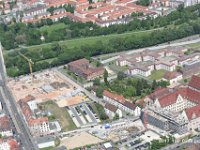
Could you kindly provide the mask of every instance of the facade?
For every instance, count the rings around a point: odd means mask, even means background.
[[[177,82],[183,79],[183,75],[179,73],[175,72],[166,72],[163,78],[162,79],[162,80],[167,81],[169,81],[170,85],[176,84]]]
[[[200,127],[200,90],[199,92],[200,86],[200,77],[196,76],[193,76],[187,87],[175,89],[159,89],[150,95],[149,96],[149,105],[147,106],[146,117],[148,121],[148,123],[158,127],[164,130],[169,131],[175,126],[170,127],[170,126],[169,122],[173,121],[173,124],[176,124],[176,126],[173,130],[180,134],[184,133],[188,131],[194,130]],[[143,115],[143,119],[145,118]],[[177,127],[179,126],[180,128]]]
[[[189,132],[191,130],[200,129],[200,105],[196,105],[196,106],[191,107],[184,110],[181,115],[184,119],[185,117],[185,121],[186,119],[188,123],[188,128]]]
[[[5,139],[0,139],[0,150],[20,150],[19,146],[16,140],[11,138],[7,138]]]
[[[111,118],[113,118],[117,115],[118,115],[120,119],[122,116],[122,111],[113,105],[108,103],[106,103],[105,107],[105,111],[107,115]]]
[[[32,119],[28,120],[28,125],[30,129],[31,134],[34,135],[46,135],[50,133],[50,131],[48,119],[47,117],[39,117],[41,118]]]
[[[178,114],[172,113],[169,111],[160,109],[156,107],[150,106],[146,109],[146,112],[142,111],[142,113],[141,117],[143,122],[148,122],[148,124],[150,124],[160,129],[170,132],[175,132],[181,135],[182,134],[186,133],[188,130],[188,125],[187,121],[181,118],[180,117]]]
[[[24,117],[24,119],[28,126],[32,135],[37,136],[42,135],[46,135],[50,133],[50,131],[48,117],[36,117],[34,113],[34,110],[36,106],[34,105],[36,104],[32,102],[31,100],[29,104],[27,103],[29,102],[25,102],[23,98],[23,100],[20,100],[19,103],[20,106]],[[31,107],[28,106],[30,105]]]
[[[25,10],[23,15],[26,17],[27,16],[34,16],[43,14],[47,12],[47,8],[43,5],[35,7]]]
[[[7,115],[3,114],[0,116],[0,133],[2,136],[3,137],[12,137],[13,135],[13,133],[11,125],[11,121]]]
[[[89,61],[86,59],[79,59],[81,60],[77,60],[69,63],[68,65],[68,69],[77,75],[82,77],[86,79],[87,80],[92,80],[98,77],[103,75],[105,69],[102,67],[95,67],[97,68],[92,67],[89,65]]]
[[[141,108],[130,102],[126,100],[123,96],[116,94],[113,93],[105,90],[103,93],[103,100],[106,101],[106,102],[111,104],[123,111],[124,111],[135,116],[139,116],[140,114]]]

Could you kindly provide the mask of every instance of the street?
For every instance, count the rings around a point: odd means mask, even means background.
[[[23,117],[18,111],[16,102],[8,88],[6,84],[6,79],[7,81],[6,75],[6,71],[4,63],[4,61],[2,53],[1,44],[0,45],[0,77],[1,75],[0,82],[0,99],[2,103],[3,108],[6,114],[11,117],[15,134],[17,135],[20,140],[21,145],[21,149],[30,150],[36,150],[38,149],[36,145],[37,145],[33,140],[31,136],[28,128],[25,122],[24,121]]]
[[[174,47],[178,46],[182,46],[195,43],[200,42],[200,40],[199,36],[191,36],[193,37],[189,37],[182,39],[170,42],[172,43],[170,44],[166,43],[155,46],[148,47],[137,49],[127,51],[123,52],[115,53],[112,54],[116,54],[116,55],[107,59],[101,61],[102,64],[105,64],[113,61],[119,58],[119,55],[124,53],[129,55],[131,54],[140,52],[147,49],[152,50],[156,50],[164,48],[167,48],[169,46],[174,46]],[[109,54],[110,55],[113,53]]]

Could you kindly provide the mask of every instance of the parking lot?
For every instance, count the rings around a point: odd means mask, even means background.
[[[140,132],[130,136],[129,138],[125,139],[124,139],[118,143],[118,145],[120,148],[120,150],[126,149],[129,148],[127,149],[139,150],[143,150],[148,149],[149,145],[150,145],[150,141],[151,141],[155,139],[159,139],[159,135],[158,135],[155,133],[149,130],[150,131]]]
[[[76,125],[78,127],[82,127],[95,125],[100,122],[100,120],[96,113],[92,107],[91,104],[87,103],[83,102],[85,103],[77,104],[79,105],[70,106],[68,107],[68,111],[70,115],[71,116],[73,121]]]

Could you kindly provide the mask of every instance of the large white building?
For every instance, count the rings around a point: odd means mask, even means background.
[[[50,134],[50,131],[48,117],[36,117],[35,113],[34,115],[34,111],[37,107],[36,104],[32,98],[33,98],[32,96],[28,96],[23,99],[20,100],[19,103],[20,106],[24,117],[24,119],[29,127],[31,134],[37,136]]]
[[[106,89],[103,93],[103,100],[106,101],[106,102],[111,104],[123,111],[133,115],[136,116],[140,116],[141,110],[141,108],[134,104],[128,101],[121,95],[116,94],[109,91],[106,91]]]
[[[168,111],[175,114],[179,114],[178,118],[183,120],[182,121],[187,125],[188,131],[193,130],[197,128],[200,129],[200,77],[196,76],[193,76],[187,87],[176,89],[170,89],[164,88],[166,89],[159,89],[150,95],[149,94],[149,99],[145,99],[148,100],[150,105],[154,106],[155,108],[159,110]]]
[[[106,103],[105,108],[104,106],[106,114],[111,118],[114,118],[117,114],[120,119],[122,116],[122,111],[120,109],[113,105],[108,103]]]

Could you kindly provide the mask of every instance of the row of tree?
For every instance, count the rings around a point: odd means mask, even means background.
[[[51,32],[45,31],[41,31],[39,28],[45,25],[52,25],[53,21],[50,19],[42,20],[39,22],[32,24],[16,23],[8,25],[4,24],[0,24],[0,40],[5,48],[7,50],[15,48],[22,44],[29,45],[37,45],[43,42],[48,42],[64,40],[73,38],[82,37],[105,35],[116,33],[122,33],[130,31],[146,30],[155,28],[164,27],[168,25],[178,25],[189,22],[191,20],[196,20],[199,16],[200,4],[186,8],[184,8],[181,6],[175,11],[166,16],[161,16],[156,18],[156,19],[149,17],[145,20],[139,20],[133,14],[133,20],[127,24],[114,25],[107,27],[100,27],[90,22],[86,23],[74,22],[66,18],[61,19],[59,22],[63,23],[67,25],[65,28],[58,29],[54,28]],[[41,35],[45,36],[45,41],[40,40]],[[53,9],[48,11],[52,11],[55,9],[51,8]]]
[[[35,50],[30,50],[24,49],[20,50],[23,54],[32,59],[35,63],[34,68],[33,66],[34,71],[38,71],[42,69],[64,64],[77,59],[85,57],[89,57],[107,53],[116,52],[139,48],[146,47],[166,42],[178,39],[192,35],[200,33],[200,21],[193,21],[190,23],[186,23],[176,27],[162,29],[158,30],[139,36],[132,35],[125,37],[114,37],[110,39],[106,42],[98,41],[95,43],[88,43],[83,46],[70,48],[64,46],[57,43]],[[28,65],[18,54],[15,50],[6,54],[5,53],[5,58],[6,66],[8,69],[8,74],[11,76],[17,76],[23,74],[29,73]]]

